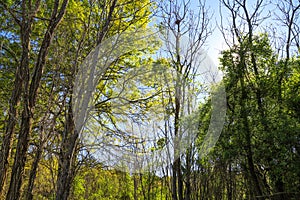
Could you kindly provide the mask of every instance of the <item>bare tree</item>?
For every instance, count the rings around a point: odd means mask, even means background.
[[[192,163],[192,150],[187,150],[186,154],[184,158],[186,163],[181,162],[183,158],[180,154],[185,150],[180,149],[179,144],[181,139],[183,138],[182,127],[180,127],[180,122],[186,114],[191,114],[192,112],[193,99],[190,93],[193,91],[193,86],[189,83],[194,83],[196,75],[200,65],[204,46],[206,40],[211,33],[211,29],[209,25],[210,17],[204,1],[199,1],[197,5],[192,5],[191,1],[187,0],[182,1],[176,0],[177,1],[170,0],[168,1],[159,1],[160,14],[162,35],[166,47],[165,52],[170,60],[171,65],[175,72],[174,79],[174,98],[171,103],[173,111],[174,120],[171,126],[175,128],[171,132],[174,139],[174,156],[176,159],[172,165],[172,199],[177,200],[190,199],[191,187],[191,171],[193,163]],[[182,170],[183,165],[186,169],[184,174]]]
[[[288,0],[286,0],[282,1],[277,1],[276,6],[280,12],[280,14],[276,16],[276,19],[279,23],[279,25],[284,25],[285,29],[283,33],[284,36],[281,38],[282,42],[278,48],[278,52],[282,52],[282,54],[285,60],[284,65],[284,69],[282,70],[278,80],[278,98],[280,105],[282,102],[282,84],[284,80],[284,74],[287,72],[288,68],[288,63],[290,59],[291,55],[293,55],[293,51],[294,49],[296,53],[300,49],[299,42],[300,35],[299,34],[299,26],[300,18],[299,20],[300,6],[300,2],[298,1]]]

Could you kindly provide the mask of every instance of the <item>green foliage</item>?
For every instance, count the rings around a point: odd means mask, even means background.
[[[242,43],[222,52],[222,56],[220,59],[222,65],[221,69],[226,73],[224,79],[226,87],[228,105],[227,120],[217,148],[212,156],[217,156],[217,158],[229,162],[231,167],[235,165],[242,167],[238,171],[244,173],[248,173],[247,154],[247,146],[251,144],[253,157],[257,175],[264,193],[268,194],[277,193],[280,189],[278,185],[282,184],[288,194],[296,192],[300,182],[294,180],[299,176],[299,158],[299,121],[297,108],[299,97],[299,59],[293,58],[288,61],[278,59],[271,46],[267,34],[262,34],[254,37],[250,45],[246,36]],[[245,124],[243,120],[243,110],[246,111],[247,122],[249,127],[250,133],[246,133]],[[250,134],[250,144],[247,141],[247,134]],[[244,175],[249,178],[249,173]],[[241,171],[243,168],[246,172]]]
[[[134,178],[137,182],[137,186],[136,191],[138,199],[148,199],[149,196],[153,200],[157,199],[161,199],[161,195],[165,195],[167,191],[166,188],[162,188],[163,193],[161,190],[161,179],[153,174],[134,175],[130,176],[128,173],[114,170],[112,169],[103,169],[100,164],[92,167],[82,167],[82,168],[77,175],[73,183],[73,190],[70,198],[75,200],[79,199],[96,200],[96,199],[113,200],[117,199],[124,200],[132,200],[134,193]],[[150,193],[148,195],[148,187],[151,185]]]

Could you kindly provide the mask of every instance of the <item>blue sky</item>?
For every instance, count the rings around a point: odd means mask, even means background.
[[[214,64],[218,65],[219,64],[219,60],[218,59],[220,51],[225,49],[226,48],[225,41],[222,34],[218,28],[217,25],[218,24],[220,25],[219,3],[219,0],[207,0],[207,2],[206,3],[209,8],[211,14],[213,14],[213,16],[211,20],[211,22],[213,29],[212,35],[209,37],[207,43],[208,53]],[[194,1],[198,1],[196,0],[192,0],[192,2]]]
[[[213,16],[211,19],[211,23],[214,29],[211,36],[208,39],[207,43],[207,47],[208,53],[212,60],[216,65],[219,65],[218,57],[220,56],[220,51],[228,48],[226,44],[222,34],[218,27],[221,25],[220,8],[220,0],[206,0],[206,4],[210,11]],[[274,4],[277,2],[273,1],[272,3],[266,1],[262,3],[265,5],[265,6],[261,15],[265,17],[269,15],[269,18],[265,20],[260,24],[256,30],[258,32],[263,32],[270,31],[265,27],[272,28],[276,28],[276,34],[284,37],[286,33],[285,29],[280,22],[273,20],[278,17],[282,17],[282,14]],[[227,26],[226,23],[230,22],[230,17],[228,11],[228,9],[223,6],[221,12],[222,12],[223,22],[224,26]],[[253,11],[253,7],[258,0],[249,0],[246,2],[250,13]],[[199,0],[191,0],[192,5],[196,5]],[[294,4],[297,5],[297,0],[293,0]]]

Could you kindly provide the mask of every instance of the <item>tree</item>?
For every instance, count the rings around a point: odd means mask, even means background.
[[[192,149],[187,150],[184,159],[180,154],[185,151],[180,148],[180,142],[184,137],[184,129],[181,125],[181,122],[186,115],[192,114],[192,109],[194,101],[193,95],[197,89],[195,85],[196,74],[199,73],[199,66],[201,62],[201,53],[207,38],[210,35],[211,31],[209,24],[209,14],[204,2],[199,1],[198,10],[194,11],[192,10],[190,1],[166,1],[159,3],[161,22],[161,28],[166,49],[166,53],[169,58],[171,67],[174,69],[174,75],[173,79],[174,83],[174,90],[169,98],[172,100],[169,103],[173,111],[167,120],[171,120],[171,127],[167,127],[171,132],[171,137],[173,137],[174,152],[173,152],[175,160],[172,165],[172,199],[177,200],[190,199],[191,189],[191,170],[193,165],[192,161],[193,153]],[[183,164],[182,159],[187,163]],[[184,165],[185,173],[182,170]]]
[[[36,105],[36,98],[44,68],[50,44],[56,29],[64,14],[68,1],[64,1],[60,6],[58,0],[53,4],[53,8],[47,28],[46,28],[42,43],[39,49],[39,53],[32,72],[32,78],[30,78],[31,73],[30,66],[30,57],[31,52],[30,47],[32,28],[34,24],[34,20],[40,7],[41,1],[33,2],[22,1],[21,4],[16,6],[20,9],[21,16],[10,7],[12,7],[11,2],[6,3],[2,1],[1,6],[8,12],[9,12],[14,21],[20,28],[20,36],[22,51],[22,55],[20,63],[16,70],[15,79],[15,85],[12,94],[9,112],[9,118],[7,127],[2,146],[2,154],[0,162],[2,166],[2,170],[0,175],[1,181],[1,189],[4,183],[7,171],[7,167],[11,146],[12,135],[13,135],[15,128],[15,121],[17,114],[17,107],[22,96],[23,100],[22,105],[23,109],[21,119],[21,123],[17,146],[12,172],[10,184],[6,199],[19,199],[20,195],[20,189],[22,182],[22,176],[26,160],[28,145],[28,140],[31,133],[33,114],[34,116],[34,109]]]
[[[237,130],[237,134],[232,134],[228,142],[232,143],[241,144],[245,147],[240,157],[244,157],[245,163],[241,162],[241,166],[248,172],[244,176],[252,187],[249,195],[253,198],[264,199],[271,196],[275,198],[288,199],[292,197],[290,192],[287,191],[285,185],[287,177],[283,175],[284,167],[286,162],[297,164],[293,161],[294,154],[288,149],[292,149],[291,145],[296,141],[295,137],[295,133],[289,125],[291,122],[285,114],[285,110],[282,97],[285,83],[285,78],[288,72],[280,69],[285,69],[284,64],[289,58],[279,59],[271,45],[268,34],[261,34],[256,31],[259,23],[268,18],[262,15],[263,1],[257,1],[252,10],[250,8],[246,1],[222,1],[223,5],[228,9],[231,16],[232,24],[230,28],[233,44],[226,40],[230,46],[230,50],[223,52],[221,60],[222,68],[226,73],[227,94],[228,94],[229,109],[232,114],[238,116],[237,118],[232,117],[230,121],[232,128],[228,129],[233,133]],[[291,138],[287,139],[284,135],[284,131],[280,124],[284,121],[285,126],[289,130]],[[273,146],[275,144],[281,144],[279,148]],[[276,166],[271,166],[274,161]],[[241,147],[233,145],[238,149]]]
[[[146,51],[148,47],[146,49],[136,49],[138,44],[132,43],[130,48],[125,42],[130,35],[126,31],[133,34],[139,34],[139,29],[144,30],[148,23],[149,11],[148,11],[150,4],[147,0],[136,3],[129,1],[122,1],[112,0],[114,1],[96,2],[88,5],[90,12],[86,22],[83,22],[86,29],[81,33],[83,40],[76,48],[78,53],[85,48],[85,43],[91,48],[95,48],[84,61],[79,69],[78,57],[75,57],[75,61],[73,66],[71,66],[72,72],[68,77],[69,84],[65,94],[68,107],[62,137],[59,161],[56,199],[67,199],[75,176],[77,161],[77,157],[80,150],[79,147],[84,147],[84,143],[80,141],[81,135],[89,134],[83,131],[85,122],[90,116],[88,116],[90,103],[94,103],[97,113],[99,119],[101,115],[106,115],[110,116],[112,111],[109,106],[110,99],[114,99],[110,95],[105,96],[110,89],[110,82],[115,82],[121,73],[126,72],[125,70],[130,70],[131,65],[123,71],[123,66],[118,66],[122,61],[130,58],[130,54],[136,53],[132,58],[140,55],[142,51]],[[101,130],[105,129],[105,120],[98,122]],[[94,17],[100,21],[90,21],[90,17]],[[90,44],[91,40],[95,35],[94,43]],[[92,138],[92,136],[82,136],[86,138]],[[94,80],[95,75],[100,78]],[[112,46],[111,41],[116,41]],[[91,35],[85,35],[88,31]],[[93,45],[97,44],[96,49]],[[95,94],[92,90],[96,90]],[[76,93],[77,89],[80,92]]]

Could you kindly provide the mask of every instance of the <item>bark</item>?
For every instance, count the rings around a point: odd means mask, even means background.
[[[56,130],[55,129],[58,115],[57,113],[52,119],[51,117],[51,124],[48,124],[47,121],[48,115],[44,115],[42,119],[40,121],[39,119],[40,123],[39,129],[40,127],[39,135],[40,135],[38,144],[36,144],[36,150],[33,163],[31,166],[31,168],[29,176],[28,185],[26,191],[26,195],[25,199],[27,200],[31,200],[33,199],[33,195],[32,193],[34,186],[38,168],[39,163],[42,158],[42,155],[44,151],[44,149],[49,138],[51,133]],[[51,90],[48,105],[45,109],[50,110],[50,108],[53,104],[53,98],[52,94],[54,90],[55,86],[55,84],[53,84]],[[60,113],[61,111],[57,112]]]
[[[177,200],[177,172],[176,174],[177,168],[177,162],[175,162],[173,163],[172,172],[172,198],[173,200]]]
[[[190,151],[191,147],[188,151],[187,149],[187,153],[186,158],[187,156],[186,163],[186,171],[187,169],[186,176],[186,183],[185,200],[190,200],[191,198],[191,160],[192,162],[191,153]]]
[[[72,108],[71,103],[69,104],[68,115],[66,120],[65,129],[63,135],[62,145],[59,157],[58,179],[57,180],[56,200],[67,200],[69,196],[72,182],[75,176],[75,168],[74,164],[76,160],[76,150],[75,152],[78,142],[78,135],[79,137],[77,130],[75,130],[74,117],[73,119]]]
[[[245,16],[246,17],[242,19],[246,21],[244,22],[247,26],[248,30],[247,35],[248,36],[247,45],[246,49],[240,49],[238,53],[240,58],[239,63],[237,71],[239,79],[241,90],[241,95],[239,103],[241,107],[240,113],[241,123],[243,127],[242,131],[243,131],[245,141],[245,145],[244,147],[246,156],[247,168],[251,185],[253,185],[253,192],[255,196],[262,196],[262,189],[259,182],[255,169],[253,157],[252,144],[251,140],[252,138],[252,131],[251,133],[248,117],[246,106],[247,94],[245,82],[245,78],[247,69],[247,64],[245,60],[245,55],[250,51],[250,57],[254,72],[256,80],[259,81],[259,76],[258,67],[256,62],[256,58],[253,52],[253,30],[255,25],[259,21],[258,16],[259,11],[262,6],[263,0],[257,0],[252,13],[250,13],[247,7],[246,1],[233,1],[232,5],[227,1],[223,0],[222,2],[229,10],[231,12],[232,22],[233,37],[237,37],[238,43],[240,44],[245,42],[240,32],[240,28],[238,24],[238,17],[242,14],[238,13],[240,8]],[[255,93],[260,115],[264,117],[264,113],[262,101],[262,92],[258,85],[256,89]],[[263,126],[267,129],[267,125],[262,121]]]

